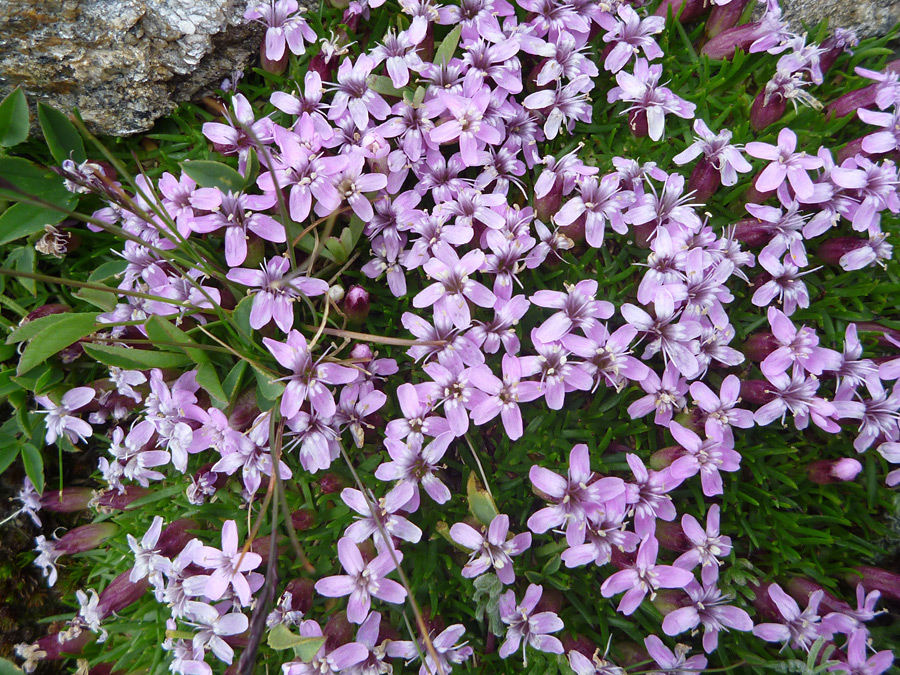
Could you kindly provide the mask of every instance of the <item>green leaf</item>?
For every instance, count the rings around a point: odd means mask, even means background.
[[[30,126],[30,116],[25,95],[21,88],[17,87],[0,102],[0,147],[12,147],[26,140]]]
[[[273,381],[270,376],[254,367],[253,370],[257,383],[257,395],[263,397],[266,401],[273,402],[277,400],[283,394],[285,387],[283,383]]]
[[[66,216],[62,211],[48,207],[23,203],[18,203],[12,205],[0,215],[0,245],[44,231],[47,225],[55,225],[61,222]],[[73,196],[71,203],[66,203],[65,208],[71,208],[76,201]]]
[[[13,344],[31,339],[46,329],[51,327],[56,323],[65,319],[71,313],[59,313],[38,318],[28,322],[14,329],[6,339],[6,344]]]
[[[22,675],[24,671],[10,661],[6,659],[0,658],[0,675]]]
[[[240,385],[248,365],[247,361],[240,360],[233,367],[226,377],[223,383],[223,388],[229,400],[233,400],[239,390]]]
[[[436,50],[433,63],[439,65],[450,61],[458,46],[461,34],[461,25],[457,25],[442,41]]]
[[[349,254],[348,250],[340,240],[334,237],[331,237],[325,241],[325,246],[322,251],[322,255],[338,264],[342,264],[347,261]]]
[[[74,197],[65,187],[61,176],[45,168],[41,168],[29,161],[18,157],[0,157],[0,177],[28,195],[42,198],[51,202],[61,204]],[[22,195],[13,190],[0,188],[0,198],[16,200],[21,199]]]
[[[4,472],[19,455],[19,447],[18,443],[15,443],[0,447],[0,475]]]
[[[82,139],[77,130],[70,120],[67,115],[44,103],[38,103],[38,116],[41,128],[52,156],[60,164],[67,159],[71,159],[77,163],[83,162],[87,159]]]
[[[154,368],[180,368],[192,365],[191,359],[185,354],[170,352],[162,352],[149,350],[131,349],[123,347],[86,343],[83,346],[87,354],[96,360],[107,365],[132,370],[144,370]]]
[[[109,292],[88,288],[81,288],[74,295],[105,311],[112,311],[117,303],[116,288],[110,287]],[[123,260],[116,260],[103,263],[89,275],[88,281],[99,284],[109,279],[116,280],[118,274],[126,268],[127,262]]]
[[[61,350],[97,330],[96,321],[97,313],[67,313],[59,315],[60,319],[54,322],[52,330],[43,330],[35,335],[31,340],[24,351],[18,365],[17,373],[21,375],[41,364]],[[32,324],[42,320],[37,318]]]
[[[396,88],[389,77],[378,75],[370,75],[367,81],[369,88],[380,94],[400,98],[402,97],[402,91]]]
[[[245,175],[243,185],[243,190],[254,186],[259,173],[260,167],[258,156],[255,149],[251,148],[248,154],[247,163],[245,171]]]
[[[297,656],[303,662],[309,663],[325,642],[325,637],[303,637],[292,633],[285,624],[278,624],[269,631],[267,639],[267,643],[269,647],[275,650],[279,650],[294,649]]]
[[[236,170],[222,163],[206,160],[183,161],[180,165],[185,173],[201,187],[212,188],[218,188],[225,192],[237,192],[242,190],[246,183],[245,178]]]
[[[197,364],[208,363],[210,359],[204,350],[190,347],[197,344],[189,335],[164,318],[154,314],[148,321],[146,325],[147,334],[150,340],[158,342],[161,349],[168,351],[179,351],[185,353]],[[175,345],[163,344],[168,343],[178,343]]]
[[[227,406],[229,401],[228,397],[222,387],[216,370],[212,363],[204,363],[199,365],[197,369],[196,380],[199,385],[209,393],[213,403],[216,407],[223,408]]]
[[[493,499],[490,494],[484,488],[473,471],[469,476],[467,483],[467,492],[470,511],[475,518],[485,526],[489,526],[494,518],[499,512]]]
[[[29,443],[24,443],[21,447],[21,454],[26,473],[38,493],[43,493],[44,487],[43,460],[39,450],[33,445]]]

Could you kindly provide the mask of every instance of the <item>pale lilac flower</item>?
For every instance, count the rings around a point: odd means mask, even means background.
[[[207,122],[203,124],[202,129],[204,136],[213,143],[218,151],[225,155],[239,154],[239,170],[244,173],[250,149],[257,147],[258,143],[268,143],[272,141],[274,136],[274,126],[271,120],[267,117],[256,120],[252,106],[243,94],[236,94],[232,99],[233,115],[229,113],[225,115],[227,124],[215,122]]]
[[[892,112],[877,112],[862,108],[856,111],[860,120],[867,124],[885,129],[886,130],[867,135],[862,142],[862,150],[867,153],[876,155],[890,152],[900,146],[900,109],[895,108]]]
[[[541,392],[539,383],[531,381],[522,382],[522,367],[520,361],[517,357],[504,354],[502,361],[503,377],[502,381],[493,374],[488,366],[482,365],[471,368],[469,380],[488,396],[471,411],[472,422],[480,426],[500,414],[506,432],[511,440],[516,440],[523,435],[523,422],[518,403],[531,401],[539,397]]]
[[[44,577],[47,578],[49,587],[53,587],[57,581],[58,573],[56,566],[56,560],[63,554],[55,546],[52,541],[48,541],[44,535],[38,535],[35,539],[36,547],[33,549],[39,553],[33,564],[40,568]]]
[[[308,662],[299,660],[290,661],[282,665],[282,671],[284,675],[335,675],[349,670],[366,660],[370,652],[368,645],[357,642],[349,642],[331,650],[324,644]],[[320,638],[324,637],[321,627],[315,621],[309,620],[301,623],[299,627],[299,633],[301,637],[310,638]]]
[[[815,375],[821,375],[824,370],[836,371],[840,366],[841,357],[836,351],[817,346],[820,341],[814,330],[805,326],[798,329],[784,313],[773,307],[768,308],[768,320],[779,346],[760,363],[763,373],[770,378],[784,372],[795,364]]]
[[[427,345],[417,345],[409,348],[406,353],[415,360],[423,359],[428,360],[435,356],[442,365],[449,368],[453,364],[473,366],[483,364],[486,358],[473,340],[468,336],[468,332],[462,334],[453,324],[449,317],[441,313],[434,313],[433,324],[410,312],[405,312],[401,318],[402,325],[421,341],[438,343]]]
[[[527,53],[543,57],[544,60],[535,82],[539,88],[563,78],[572,80],[582,75],[594,78],[599,74],[597,67],[589,57],[583,53],[588,47],[567,32],[563,32],[553,41],[549,42],[530,35],[519,35],[520,49]]]
[[[529,300],[537,306],[559,310],[543,323],[536,331],[535,336],[539,341],[547,343],[559,340],[576,328],[589,329],[597,319],[607,319],[611,317],[614,309],[610,302],[596,300],[598,281],[589,279],[585,279],[574,285],[566,285],[566,291],[539,290]]]
[[[530,305],[529,300],[522,295],[517,295],[505,300],[499,298],[494,306],[494,319],[489,322],[476,321],[467,333],[484,352],[490,354],[497,353],[502,346],[507,354],[516,355],[520,347],[520,343],[515,327],[527,311]]]
[[[434,382],[419,385],[425,393],[428,401],[442,404],[444,413],[450,430],[457,438],[463,435],[469,430],[469,411],[485,397],[469,380],[469,368],[463,368],[459,363],[450,363],[447,368],[439,363],[432,362],[424,365],[423,369]]]
[[[230,280],[252,288],[250,292],[254,297],[250,315],[250,324],[253,329],[258,330],[269,323],[274,318],[276,324],[285,334],[291,330],[294,320],[293,301],[301,295],[315,296],[324,294],[327,290],[327,281],[305,277],[284,278],[290,270],[290,261],[282,256],[276,256],[269,259],[259,270],[241,269],[231,269],[226,276]]]
[[[343,171],[332,178],[334,185],[341,200],[345,200],[359,218],[364,222],[369,222],[374,216],[372,204],[363,193],[370,193],[379,191],[387,187],[387,176],[376,172],[363,174],[365,163],[365,156],[360,152],[349,152],[348,157],[348,165]],[[315,208],[317,215],[325,216],[330,214],[331,209],[320,209],[322,203],[318,202]]]
[[[132,427],[126,436],[123,430],[118,427],[113,430],[109,451],[116,459],[111,463],[105,458],[99,459],[100,468],[111,488],[115,488],[120,492],[124,491],[119,478],[124,477],[135,482],[144,487],[148,486],[150,480],[161,480],[165,478],[165,474],[151,469],[169,464],[171,457],[169,452],[162,450],[145,449],[155,433],[154,425],[148,418]]]
[[[581,363],[568,361],[570,352],[558,343],[543,343],[536,339],[536,329],[531,333],[537,355],[521,357],[522,377],[540,374],[539,386],[551,411],[563,409],[565,394],[576,390],[587,391],[592,388],[593,380],[589,368]]]
[[[119,395],[128,397],[139,403],[142,399],[142,394],[134,390],[134,387],[138,386],[147,382],[147,377],[142,372],[135,370],[127,370],[111,366],[110,365],[109,370],[110,375],[109,379],[116,387],[116,391]]]
[[[662,625],[664,632],[668,635],[676,635],[695,628],[702,623],[704,628],[703,645],[705,653],[712,653],[717,648],[719,632],[730,628],[741,631],[750,631],[753,627],[752,619],[745,610],[725,604],[732,598],[723,594],[715,585],[701,585],[693,581],[684,588],[691,600],[691,604],[673,611],[666,615]]]
[[[821,619],[817,613],[819,605],[824,595],[824,590],[817,590],[810,594],[808,607],[801,612],[797,602],[781,589],[778,584],[771,584],[768,588],[768,595],[775,604],[783,619],[783,623],[765,623],[754,626],[752,633],[764,641],[790,643],[793,648],[801,648],[807,651],[818,636],[818,625]]]
[[[695,517],[689,514],[684,514],[681,521],[683,531],[692,545],[690,549],[677,558],[673,564],[677,567],[692,570],[697,564],[701,564],[701,579],[704,585],[711,586],[717,581],[719,573],[720,559],[728,556],[732,549],[731,538],[720,534],[720,508],[719,504],[712,504],[708,511],[705,531]]]
[[[661,639],[655,635],[649,635],[644,641],[647,651],[661,669],[652,671],[656,675],[696,675],[703,672],[707,665],[706,657],[699,655],[687,658],[690,648],[683,644],[676,644],[674,652],[664,645]]]
[[[578,183],[578,195],[568,200],[553,218],[559,226],[570,225],[583,215],[585,216],[585,237],[589,245],[599,248],[603,245],[605,226],[607,220],[618,234],[627,234],[627,226],[623,217],[623,210],[634,202],[633,192],[619,190],[619,176],[615,174],[608,174],[599,181],[594,177],[587,177]]]
[[[66,392],[62,397],[59,404],[54,403],[48,396],[36,396],[34,400],[45,409],[36,412],[46,415],[45,422],[46,432],[45,443],[50,444],[56,443],[59,437],[65,435],[72,444],[88,440],[93,431],[89,423],[71,414],[87,406],[96,396],[95,390],[90,387],[76,387]]]
[[[248,606],[252,599],[252,591],[244,573],[256,569],[261,563],[262,559],[260,555],[249,551],[245,553],[240,549],[236,524],[234,520],[227,520],[222,527],[222,550],[209,546],[203,546],[195,552],[193,562],[202,567],[214,570],[205,585],[203,593],[212,601],[221,599],[230,586],[243,606]]]
[[[299,8],[297,0],[270,0],[266,2],[260,2],[248,8],[244,15],[245,20],[255,20],[267,27],[265,38],[265,53],[267,58],[272,61],[279,61],[284,54],[286,45],[295,55],[303,55],[305,51],[304,38],[307,42],[315,43],[317,38],[315,32],[299,14]]]
[[[372,242],[372,250],[373,258],[360,269],[369,279],[377,279],[385,274],[389,289],[395,297],[404,297],[407,292],[407,285],[405,273],[403,269],[407,254],[402,250],[401,244],[393,239],[378,235]]]
[[[569,548],[560,555],[567,568],[571,568],[592,563],[599,567],[610,562],[614,550],[626,553],[634,552],[642,540],[638,535],[625,529],[628,506],[624,498],[617,498],[603,504],[601,509],[588,517],[584,543]]]
[[[36,527],[41,527],[42,525],[38,512],[41,508],[41,495],[37,493],[33,484],[30,479],[26,476],[23,481],[22,487],[15,498],[22,503],[22,507],[7,519],[17,516],[24,513],[30,518]]]
[[[341,493],[342,501],[362,517],[357,519],[345,529],[345,535],[357,543],[361,543],[373,536],[377,545],[385,544],[390,545],[390,541],[384,542],[379,526],[390,535],[412,543],[418,543],[422,534],[421,530],[403,516],[398,514],[414,497],[415,487],[409,483],[401,483],[386,496],[377,500],[370,494],[368,499],[358,490],[346,487]],[[376,513],[371,512],[370,503],[376,506]]]
[[[753,413],[747,410],[735,407],[740,401],[740,381],[736,375],[728,375],[722,382],[718,397],[704,382],[693,382],[690,386],[690,392],[694,401],[705,414],[705,429],[708,436],[714,435],[717,430],[726,437],[733,437],[732,426],[745,429],[754,426]]]
[[[831,418],[838,414],[834,404],[815,395],[819,386],[819,381],[814,377],[807,378],[801,368],[795,366],[790,376],[786,373],[781,373],[768,379],[774,386],[770,392],[774,398],[756,411],[753,416],[757,424],[764,427],[780,417],[784,425],[784,419],[788,412],[792,414],[797,429],[805,429],[810,419],[819,427],[831,433],[837,433],[841,427]]]
[[[325,385],[346,384],[357,379],[358,372],[351,368],[314,360],[308,349],[306,340],[302,333],[292,329],[284,343],[267,338],[262,339],[265,345],[282,367],[292,371],[292,375],[283,378],[287,383],[281,402],[280,411],[285,418],[292,418],[297,414],[304,402],[308,399],[317,412],[329,418],[336,412],[336,405],[332,394]]]
[[[697,434],[672,420],[669,424],[669,429],[676,441],[685,449],[686,453],[674,461],[669,468],[673,477],[683,480],[700,473],[703,492],[705,496],[710,497],[724,493],[720,471],[734,472],[740,469],[741,455],[733,449],[733,440],[727,440],[721,435],[715,435],[702,441]]]
[[[602,597],[609,598],[621,592],[625,592],[617,608],[618,612],[629,615],[634,612],[649,592],[651,600],[655,598],[656,591],[661,588],[684,588],[693,580],[693,576],[689,571],[672,566],[656,564],[659,546],[656,538],[651,535],[644,538],[638,550],[634,566],[616,572],[606,579],[601,586]]]
[[[131,533],[127,534],[127,540],[136,560],[128,580],[135,582],[149,576],[151,584],[160,589],[163,584],[162,575],[168,572],[170,561],[159,553],[157,543],[162,530],[163,518],[159,516],[155,516],[152,524],[139,543]]]
[[[660,471],[648,470],[640,458],[636,454],[628,453],[625,458],[635,478],[634,483],[626,483],[626,501],[634,507],[634,530],[639,537],[645,538],[655,532],[657,518],[666,521],[673,521],[677,512],[670,496],[666,493],[678,487],[682,481],[674,478],[668,470]]]
[[[565,84],[557,83],[556,89],[542,89],[526,97],[523,102],[524,108],[531,110],[541,111],[546,118],[542,129],[547,140],[553,140],[559,133],[560,129],[564,127],[570,134],[574,128],[576,120],[587,123],[591,121],[592,110],[589,102],[588,93],[594,86],[591,78],[586,75],[580,75]]]
[[[635,64],[633,74],[621,71],[616,74],[617,87],[612,88],[607,95],[608,102],[613,103],[620,100],[631,104],[626,112],[645,113],[649,137],[658,142],[664,134],[665,114],[673,114],[686,119],[693,118],[696,107],[693,103],[683,100],[666,87],[657,85],[662,72],[662,66],[658,64],[650,65],[646,59],[638,58]]]
[[[361,54],[354,65],[348,57],[344,59],[337,71],[337,84],[332,87],[334,94],[328,117],[332,120],[337,120],[348,110],[355,126],[361,133],[367,129],[370,115],[379,120],[385,120],[390,113],[390,107],[376,91],[368,86],[367,79],[376,65],[374,59],[366,54]]]
[[[237,267],[246,260],[248,253],[248,231],[267,241],[275,243],[286,243],[285,227],[271,216],[261,212],[274,206],[276,199],[274,194],[264,195],[251,195],[229,192],[223,195],[220,208],[208,215],[197,217],[192,223],[193,231],[199,233],[214,232],[225,226],[225,256],[228,267]]]
[[[717,134],[713,133],[702,119],[698,118],[694,120],[693,128],[696,135],[694,142],[685,150],[674,157],[673,161],[680,166],[693,160],[702,154],[709,163],[720,172],[722,185],[727,186],[732,186],[736,184],[738,179],[738,173],[747,173],[752,171],[752,167],[742,155],[740,146],[731,145],[732,132],[725,128]]]
[[[651,36],[661,32],[665,26],[665,17],[649,16],[642,19],[629,4],[618,4],[617,12],[619,19],[614,18],[611,13],[603,12],[599,15],[597,21],[607,31],[602,38],[604,42],[616,44],[607,56],[604,63],[604,69],[617,74],[641,49],[646,59],[651,61],[663,56],[663,51]]]
[[[195,655],[203,654],[208,647],[218,659],[229,665],[233,662],[234,649],[225,641],[224,637],[238,635],[246,631],[249,626],[249,620],[247,616],[239,612],[220,614],[216,608],[206,603],[190,601],[187,618],[189,624],[198,629],[195,633],[192,641],[192,645]]]
[[[501,619],[508,627],[505,640],[498,651],[500,658],[507,658],[522,646],[523,664],[527,667],[527,660],[525,649],[529,645],[540,651],[558,654],[564,653],[564,649],[560,640],[548,634],[561,630],[564,626],[563,622],[554,612],[548,611],[535,614],[534,610],[538,603],[543,592],[542,586],[530,584],[520,605],[516,603],[514,590],[510,590],[500,597],[499,608]]]
[[[650,340],[645,347],[642,358],[647,359],[661,351],[667,366],[671,365],[687,378],[693,378],[700,374],[700,366],[696,354],[698,344],[696,338],[701,334],[701,324],[697,321],[680,315],[680,310],[676,310],[671,294],[664,292],[659,292],[655,300],[655,317],[633,304],[625,303],[621,308],[622,317],[638,331],[644,333]]]
[[[404,507],[411,512],[416,510],[418,503],[418,487],[420,483],[431,498],[439,504],[446,503],[451,497],[450,491],[435,474],[439,462],[455,437],[451,431],[439,436],[423,448],[421,440],[413,441],[411,445],[388,438],[384,442],[392,461],[383,463],[375,470],[375,477],[382,481],[397,480],[401,482],[395,489],[404,484],[410,484],[417,488],[411,501],[414,507],[408,504]]]
[[[628,380],[641,381],[648,376],[650,369],[639,360],[631,356],[630,346],[638,332],[633,326],[624,325],[611,334],[605,325],[598,321],[584,330],[585,337],[570,333],[562,338],[562,344],[575,354],[587,360],[582,364],[596,379],[595,389],[602,381],[619,392],[626,386]]]
[[[786,316],[792,315],[797,308],[805,308],[809,307],[810,300],[807,288],[801,277],[805,274],[815,270],[809,270],[801,274],[799,268],[786,258],[783,262],[767,256],[762,256],[759,261],[771,278],[754,292],[751,302],[758,307],[768,306],[776,297],[783,306]]]
[[[463,578],[472,578],[478,576],[493,567],[502,584],[512,584],[515,580],[512,557],[522,553],[531,546],[531,534],[527,532],[516,535],[507,541],[509,530],[509,517],[504,514],[497,514],[484,535],[465,523],[456,523],[449,529],[450,536],[456,543],[472,552],[469,560],[462,571]]]
[[[356,544],[350,538],[344,537],[337,542],[338,558],[347,574],[326,577],[316,582],[315,588],[318,593],[327,597],[335,597],[350,596],[347,611],[347,619],[353,623],[361,624],[368,617],[372,596],[397,605],[405,600],[407,593],[401,584],[383,577],[394,570],[403,557],[399,550],[383,551],[371,561],[366,564]]]
[[[422,68],[423,62],[416,52],[418,45],[425,39],[428,23],[424,17],[415,17],[412,22],[409,29],[397,33],[389,29],[382,43],[376,46],[370,53],[375,66],[386,61],[386,68],[394,86],[399,89],[407,85],[410,79],[409,70],[417,72]]]
[[[809,155],[805,152],[795,152],[797,145],[797,135],[790,129],[786,127],[779,132],[777,146],[760,142],[751,142],[745,145],[746,152],[754,157],[771,161],[756,180],[756,187],[761,193],[777,189],[786,179],[801,200],[813,196],[813,185],[807,171],[823,167],[823,162],[821,158]]]
[[[436,437],[450,430],[449,423],[445,418],[430,414],[435,407],[428,398],[420,395],[416,385],[405,383],[398,387],[396,397],[404,417],[390,420],[385,429],[387,437],[400,441],[407,438],[409,443],[420,441],[426,436]]]
[[[606,655],[600,656],[599,650],[595,651],[592,658],[588,659],[585,655],[576,650],[571,650],[568,654],[569,665],[576,675],[625,675],[625,670],[609,661],[605,659]]]
[[[894,662],[894,653],[890,650],[879,651],[868,658],[867,631],[860,629],[851,633],[846,648],[846,662],[842,662],[829,668],[830,672],[845,673],[849,675],[879,675],[889,669]]]
[[[435,675],[440,672],[449,675],[454,664],[460,664],[473,655],[474,649],[465,642],[459,643],[460,638],[465,634],[465,627],[461,624],[455,624],[448,627],[438,635],[431,639],[432,646],[438,657],[438,664],[435,663],[431,652],[421,640],[417,643],[410,641],[390,641],[386,647],[387,655],[394,658],[403,658],[409,662],[419,658],[424,654],[425,658],[418,671],[419,675]],[[364,675],[374,675],[369,672]]]
[[[667,426],[676,411],[682,410],[686,404],[685,394],[688,390],[687,380],[681,376],[674,364],[670,362],[665,368],[662,379],[652,370],[648,370],[644,378],[639,381],[647,395],[635,401],[627,407],[627,412],[632,419],[640,418],[655,410],[654,423],[663,426]]]
[[[520,63],[516,56],[520,48],[519,39],[511,38],[490,41],[480,37],[463,43],[464,54],[462,60],[467,69],[465,74],[473,73],[479,76],[483,80],[490,78],[499,87],[511,94],[520,94],[523,88]],[[467,85],[464,80],[464,92]]]
[[[540,495],[555,501],[553,505],[544,508],[531,515],[527,523],[529,529],[539,535],[551,529],[565,526],[567,543],[570,547],[579,545],[584,542],[588,519],[603,510],[603,504],[624,495],[626,484],[618,477],[603,477],[596,480],[597,476],[591,471],[588,446],[584,444],[576,444],[570,452],[568,475],[565,479],[548,469],[535,465],[530,468],[529,477],[534,488]]]
[[[302,467],[310,473],[315,473],[321,470],[327,470],[335,459],[340,455],[340,435],[335,427],[337,414],[328,416],[313,407],[310,413],[301,411],[287,421],[290,432],[285,434],[291,438],[290,443],[284,447],[290,451],[299,445],[299,457]],[[280,466],[287,466],[282,462]]]
[[[484,144],[499,145],[502,141],[502,135],[498,129],[484,120],[485,113],[491,100],[491,90],[486,86],[482,86],[467,96],[442,92],[438,95],[440,102],[452,116],[429,131],[429,140],[438,145],[459,141],[460,155],[464,166],[475,166],[479,164],[477,152]]]
[[[471,250],[460,259],[453,248],[448,244],[441,242],[435,246],[435,257],[427,261],[424,266],[426,273],[435,281],[416,295],[413,299],[414,308],[423,308],[434,305],[436,313],[445,313],[459,330],[466,329],[471,323],[471,316],[467,299],[482,307],[491,308],[496,301],[496,296],[482,284],[470,278],[470,275],[477,271],[484,261],[484,252],[479,249]]]

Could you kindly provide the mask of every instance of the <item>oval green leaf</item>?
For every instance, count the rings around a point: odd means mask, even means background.
[[[21,454],[26,474],[31,481],[38,493],[42,493],[44,488],[44,469],[43,460],[39,450],[33,444],[26,443],[21,446]]]
[[[76,128],[65,114],[58,110],[43,103],[38,103],[38,117],[42,131],[53,158],[60,164],[67,159],[71,159],[77,163],[85,162],[86,154],[82,139]]]
[[[212,188],[217,188],[225,192],[240,192],[244,187],[246,182],[243,176],[236,170],[222,163],[206,160],[182,161],[181,166],[184,172],[201,187]]]
[[[30,126],[30,117],[25,95],[21,88],[16,88],[0,102],[0,147],[12,147],[26,140]]]
[[[53,328],[42,330],[35,334],[25,349],[18,364],[17,373],[21,375],[41,364],[61,350],[97,330],[96,321],[97,313],[68,313],[54,316],[61,317],[50,324]],[[31,323],[38,323],[39,319]],[[47,319],[52,317],[43,317]]]
[[[161,352],[97,344],[85,343],[83,346],[87,354],[96,360],[107,365],[121,368],[142,370],[154,368],[179,368],[192,365],[191,359],[187,355],[173,352]]]

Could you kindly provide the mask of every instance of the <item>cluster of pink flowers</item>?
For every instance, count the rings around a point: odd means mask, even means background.
[[[703,627],[702,648],[710,654],[728,629],[807,649],[819,637],[845,636],[844,672],[877,675],[891,664],[886,651],[865,660],[866,626],[878,596],[860,591],[863,605],[817,616],[821,590],[813,593],[804,612],[777,584],[767,587],[777,622],[757,624],[716,585],[733,543],[719,531],[720,506],[708,505],[705,528],[691,514],[681,513],[682,555],[661,562],[658,527],[680,515],[670,492],[695,480],[706,497],[720,496],[741,464],[737,430],[792,420],[795,428],[854,433],[857,453],[873,447],[889,462],[900,463],[900,394],[885,384],[900,378],[900,359],[876,364],[850,323],[839,351],[824,346],[816,329],[791,318],[810,304],[808,244],[827,265],[855,271],[891,257],[880,216],[900,212],[896,164],[878,155],[900,148],[897,77],[873,73],[872,110],[860,109],[859,119],[882,129],[862,138],[858,151],[836,160],[827,148],[800,148],[795,132],[782,128],[776,143],[731,144],[731,132],[694,119],[695,142],[674,158],[677,165],[696,163],[690,178],[628,157],[613,157],[607,173],[572,154],[541,156],[542,144],[591,121],[599,70],[589,51],[594,32],[609,46],[602,67],[615,76],[605,100],[626,115],[633,134],[660,141],[669,115],[693,120],[697,107],[664,86],[657,35],[666,23],[625,3],[520,1],[524,22],[506,0],[464,0],[462,8],[420,0],[401,3],[409,23],[366,53],[341,58],[342,37],[324,45],[297,91],[271,94],[280,115],[259,117],[243,94],[234,94],[226,121],[205,124],[204,135],[247,175],[252,150],[263,166],[254,184],[238,192],[198,186],[187,174],[140,180],[134,208],[115,198],[94,216],[127,232],[120,289],[134,293],[102,318],[109,343],[146,335],[145,320],[153,315],[204,325],[234,291],[252,297],[249,321],[276,369],[270,385],[282,388],[276,414],[284,424],[283,447],[272,448],[275,413],[242,399],[227,415],[209,400],[194,369],[183,374],[110,368],[109,380],[69,390],[58,403],[41,396],[48,444],[106,434],[110,455],[99,460],[107,508],[118,508],[158,482],[183,475],[188,503],[201,506],[240,471],[242,497],[251,505],[268,477],[323,472],[338,459],[345,431],[359,448],[371,441],[375,415],[396,398],[399,414],[384,425],[383,455],[371,493],[347,487],[340,498],[357,516],[334,544],[343,573],[316,579],[313,591],[324,598],[347,598],[347,619],[359,626],[356,639],[283,664],[283,674],[387,672],[386,659],[422,659],[420,674],[449,671],[472,655],[463,624],[452,624],[424,644],[387,638],[374,603],[402,604],[410,590],[389,577],[404,559],[401,549],[432,537],[413,521],[425,495],[440,506],[457,498],[445,482],[442,459],[475,427],[495,426],[511,443],[525,435],[529,409],[561,410],[574,397],[639,387],[626,409],[632,420],[651,416],[675,443],[654,456],[654,468],[628,452],[629,476],[603,476],[592,471],[587,445],[572,448],[567,476],[536,463],[529,475],[534,492],[548,503],[529,516],[525,533],[503,512],[484,523],[458,522],[449,527],[449,540],[469,554],[462,578],[493,574],[509,588],[496,603],[505,636],[500,657],[532,649],[561,655],[563,620],[551,609],[538,610],[543,588],[531,583],[519,602],[515,586],[534,538],[564,531],[566,567],[614,565],[598,590],[605,599],[623,594],[616,611],[629,616],[661,589],[681,589],[681,604],[666,614],[660,630],[670,637]],[[173,673],[212,673],[206,654],[232,664],[234,637],[248,629],[248,610],[263,586],[261,550],[242,551],[235,519],[223,522],[220,549],[185,535],[186,527],[155,518],[141,539],[127,535],[136,562],[116,592],[85,594],[65,640],[75,639],[82,627],[100,633],[102,621],[147,587],[171,610],[171,631],[192,630],[193,639],[168,638]],[[349,215],[361,222],[371,256],[361,271],[412,303],[399,322],[418,342],[407,351],[415,376],[394,389],[384,384],[401,366],[360,342],[344,357],[322,348],[297,319],[299,300],[335,307],[341,298],[312,268],[292,265],[296,232],[278,216],[281,197],[294,224]],[[555,263],[573,246],[602,248],[612,236],[635,240],[648,248],[632,302],[604,298],[598,280],[585,279],[555,288],[526,290],[525,272]],[[822,81],[828,51],[787,32],[771,2],[760,24],[709,42],[780,54],[775,86],[766,85],[763,108]],[[246,14],[267,25],[264,56],[273,63],[317,40],[291,0],[278,0]],[[710,225],[699,203],[756,169],[746,220],[724,229]],[[223,239],[225,274],[183,271],[165,256],[183,242]],[[769,330],[751,335],[743,352],[731,345],[737,333],[728,309],[740,288],[766,316]],[[705,668],[707,659],[651,635],[644,646],[665,672]],[[268,623],[296,625],[302,637],[322,637],[322,626],[304,616],[311,606],[286,590]],[[39,538],[37,563],[54,583],[58,556],[97,544]],[[853,479],[862,466],[846,457],[810,472],[821,482]],[[609,672],[603,660],[572,649],[567,657],[576,673]],[[431,63],[425,53],[439,31],[459,45]],[[377,3],[354,0],[344,14],[351,27]],[[84,166],[64,167],[72,185],[90,185]],[[863,237],[821,238],[843,221]],[[714,373],[743,364],[757,379]],[[21,498],[33,519],[39,505],[30,491]],[[532,206],[520,205],[527,185],[534,185]]]

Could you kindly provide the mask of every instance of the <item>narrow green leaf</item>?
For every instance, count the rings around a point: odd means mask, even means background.
[[[18,249],[20,253],[16,261],[16,270],[20,272],[35,273],[35,261],[36,257],[34,248],[30,246],[23,246]],[[17,280],[21,285],[34,295],[37,295],[37,287],[35,279],[22,278]]]
[[[395,87],[389,77],[378,75],[370,75],[367,81],[368,87],[379,94],[401,98],[402,96],[403,92]]]
[[[178,343],[179,346],[161,344],[159,348],[169,351],[179,351],[184,353],[192,359],[196,364],[204,364],[209,362],[209,357],[203,349],[193,349],[187,346],[197,344],[189,335],[164,318],[154,314],[148,321],[146,325],[147,334],[150,339],[161,343],[170,342]]]
[[[12,147],[26,140],[30,126],[30,116],[25,95],[21,88],[17,87],[0,102],[0,147]]]
[[[243,187],[245,189],[252,187],[255,183],[259,173],[260,167],[258,156],[254,148],[249,150],[245,172]]]
[[[32,368],[43,363],[61,350],[97,330],[96,321],[97,314],[91,313],[67,313],[60,315],[61,319],[53,323],[53,330],[44,330],[34,336],[25,349],[19,362],[17,373],[21,375],[28,372]]]
[[[457,24],[447,35],[436,50],[433,63],[438,65],[449,62],[453,56],[458,46],[461,34],[461,25]]]
[[[179,353],[132,349],[122,347],[88,343],[82,344],[87,354],[96,360],[107,365],[132,370],[138,369],[143,370],[153,368],[180,368],[192,365],[191,359],[187,355]]]
[[[206,160],[184,161],[180,164],[184,172],[201,187],[218,188],[225,192],[237,192],[243,189],[246,182],[244,177],[236,170],[222,163]]]
[[[246,361],[240,359],[231,370],[226,377],[223,383],[223,387],[224,391],[227,396],[229,401],[233,400],[237,394],[248,365]]]
[[[38,493],[42,493],[44,488],[44,470],[43,459],[38,449],[33,445],[29,443],[24,443],[21,447],[21,454],[26,473]]]
[[[78,164],[86,160],[86,155],[82,138],[68,116],[52,107],[43,103],[38,103],[38,117],[42,131],[53,158],[61,165],[64,160],[71,159]]]
[[[0,475],[4,472],[19,455],[19,447],[18,443],[14,443],[0,447]]]
[[[31,339],[46,329],[51,327],[58,322],[66,319],[72,313],[61,313],[41,317],[28,322],[14,329],[6,339],[6,344],[13,344]],[[90,316],[96,316],[95,314]]]

